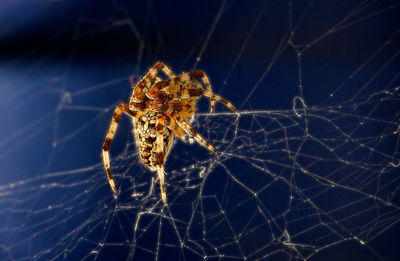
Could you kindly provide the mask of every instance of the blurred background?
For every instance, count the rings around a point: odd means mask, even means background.
[[[294,260],[308,258],[312,260],[397,260],[399,255],[397,245],[399,228],[399,141],[396,131],[399,123],[400,1],[231,1],[77,1],[47,0],[13,1],[1,0],[0,5],[0,121],[0,165],[2,169],[0,179],[0,260],[130,260],[243,260]],[[241,111],[238,117],[219,104],[216,110],[227,114],[210,115],[206,98],[198,103],[199,116],[194,119],[193,126],[221,151],[214,156],[198,145],[177,141],[166,165],[170,206],[166,208],[159,202],[158,183],[151,183],[153,174],[138,163],[129,118],[124,116],[111,149],[112,165],[121,195],[116,201],[112,197],[100,158],[101,148],[115,106],[128,100],[132,90],[129,84],[130,76],[136,81],[158,60],[164,61],[176,74],[202,68],[208,75],[215,92],[232,102]]]

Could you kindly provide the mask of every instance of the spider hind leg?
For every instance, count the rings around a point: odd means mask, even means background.
[[[209,150],[215,152],[217,152],[217,149],[213,146],[196,131],[190,126],[187,122],[179,120],[176,120],[177,124],[189,135],[193,137],[198,143],[204,146]]]
[[[126,103],[122,103],[116,107],[113,115],[112,120],[107,133],[102,149],[102,156],[104,167],[106,171],[108,181],[113,192],[115,197],[116,197],[117,191],[116,187],[111,171],[109,152],[109,149],[116,132],[118,125],[122,115],[124,112],[131,116],[136,118],[141,116],[141,112],[131,111],[130,112],[129,107]]]

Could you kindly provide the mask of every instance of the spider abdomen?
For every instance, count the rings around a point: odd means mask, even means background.
[[[139,156],[142,163],[151,170],[156,170],[157,165],[160,160],[164,162],[166,157],[168,154],[173,142],[174,136],[172,131],[163,125],[161,130],[157,130],[156,123],[157,125],[157,117],[158,113],[153,111],[149,111],[145,113],[138,119],[133,118],[133,127],[134,125],[133,134],[134,134]],[[156,141],[157,137],[161,132],[163,139],[164,152],[161,159],[159,153],[157,149],[157,145]]]

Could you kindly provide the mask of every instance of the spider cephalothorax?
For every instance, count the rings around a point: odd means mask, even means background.
[[[189,121],[196,111],[195,104],[197,99],[202,96],[208,97],[210,100],[211,112],[213,112],[215,100],[222,102],[229,108],[236,112],[235,108],[231,103],[212,92],[211,85],[205,73],[199,70],[187,73],[183,73],[177,76],[162,62],[157,62],[143,77],[136,85],[132,85],[134,89],[129,104],[122,103],[116,107],[103,147],[102,156],[107,175],[108,180],[113,191],[116,195],[117,191],[110,169],[109,149],[120,119],[123,113],[130,115],[134,124],[133,132],[140,157],[141,162],[152,171],[157,171],[157,176],[160,183],[161,197],[164,203],[166,203],[166,194],[164,182],[164,170],[163,165],[172,145],[175,136],[181,137],[186,133],[191,136],[198,142],[215,153],[216,149],[191,127]],[[169,78],[164,80],[157,76],[161,69]],[[204,84],[205,90],[200,82]]]

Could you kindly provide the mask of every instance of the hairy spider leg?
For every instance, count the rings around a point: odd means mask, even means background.
[[[205,92],[204,91],[203,96],[216,100],[222,103],[227,107],[233,111],[236,112],[238,112],[236,108],[232,103],[218,95],[213,93]]]
[[[114,193],[115,196],[117,192],[117,191],[113,177],[111,171],[109,152],[109,149],[115,134],[121,117],[124,112],[131,116],[135,118],[139,118],[142,114],[142,112],[138,111],[133,111],[129,110],[129,106],[125,103],[122,103],[116,107],[113,115],[112,120],[107,133],[102,149],[102,157],[108,180],[111,188]]]
[[[180,100],[171,101],[164,104],[163,111],[157,111],[164,114],[163,123],[166,127],[173,131],[178,137],[182,137],[185,133],[185,132],[180,126],[176,124],[176,119],[178,118],[185,122],[189,125],[190,117],[194,115],[195,109],[195,98]],[[159,100],[154,100],[155,105],[150,103],[150,108],[156,109],[159,104],[158,102],[163,102]],[[167,119],[167,121],[164,120]]]
[[[181,119],[181,121],[185,121],[188,125],[189,123],[189,119],[190,115],[193,115],[194,111],[190,112],[187,112],[189,111],[185,109],[180,111],[175,110],[168,112],[165,113],[166,117],[168,117],[168,123],[163,125],[166,125],[169,129],[173,131],[175,135],[181,138],[184,136],[185,132],[177,123],[177,118]],[[194,101],[192,101],[193,107],[194,105]],[[188,104],[185,105],[189,106]]]
[[[142,80],[146,81],[145,82],[146,88],[142,91],[146,92],[149,87],[151,87],[154,82],[156,82],[156,76],[161,69],[169,78],[171,78],[175,77],[175,75],[170,68],[160,61],[158,61],[153,65],[145,75]]]
[[[130,75],[132,76],[129,76],[129,82],[132,89],[134,89],[137,83],[135,80],[135,78],[138,76],[134,75]],[[157,76],[156,77],[156,82],[162,81],[162,78],[161,78]]]
[[[209,150],[215,152],[217,152],[216,148],[214,147],[210,144],[196,131],[185,121],[184,120],[176,119],[176,123],[189,135],[193,137],[198,143],[204,146]]]
[[[197,98],[201,96],[204,96],[210,98],[210,100],[215,100],[220,102],[230,109],[235,112],[238,112],[234,105],[232,103],[218,95],[205,90],[201,88],[193,87],[195,88],[190,88],[182,90],[179,94],[171,94],[171,98],[170,102],[173,102],[180,101],[184,102],[184,100],[189,99]],[[160,96],[163,96],[162,92],[165,90],[161,89],[160,94]]]
[[[195,97],[204,96],[210,98],[210,100],[214,100],[218,101],[222,103],[227,107],[232,110],[232,111],[237,112],[237,110],[234,105],[227,100],[218,95],[202,89],[196,88],[192,88],[194,89],[189,89],[184,91],[181,97],[181,99],[189,99]]]
[[[169,78],[171,78],[175,77],[175,75],[170,68],[160,61],[158,61],[153,65],[143,77],[136,85],[134,88],[134,91],[130,99],[130,103],[128,103],[134,107],[135,107],[134,104],[143,102],[146,98],[145,94],[148,89],[155,83],[153,82],[157,82],[160,78],[156,77],[156,76],[161,69]]]
[[[210,98],[210,102],[215,100],[220,102],[233,111],[238,112],[234,105],[227,100],[216,94],[209,91],[210,90],[205,90],[199,86],[194,84],[183,85],[184,88],[178,91],[174,88],[176,84],[176,78],[174,78],[169,81],[163,81],[154,84],[149,90],[150,94],[153,99],[168,97],[171,103],[175,101],[187,99],[196,98],[203,96]],[[184,79],[188,77],[189,73],[186,73],[187,76],[185,76],[180,80]],[[170,81],[174,81],[174,83],[170,84]]]
[[[181,74],[179,77],[182,82],[190,80],[196,80],[201,79],[201,80],[206,88],[207,91],[211,93],[213,93],[212,89],[211,84],[208,77],[207,76],[204,71],[200,70]],[[214,113],[215,107],[215,101],[214,99],[210,97],[210,112],[213,113]]]
[[[180,137],[184,136],[185,132],[184,131],[177,123],[176,119],[179,118],[183,118],[184,121],[188,123],[189,122],[189,118],[190,117],[184,116],[188,114],[183,111],[177,112],[179,111],[174,110],[174,111],[171,110],[164,113],[166,121],[164,121],[164,126],[165,126],[171,130],[172,130],[175,135],[179,137]]]

